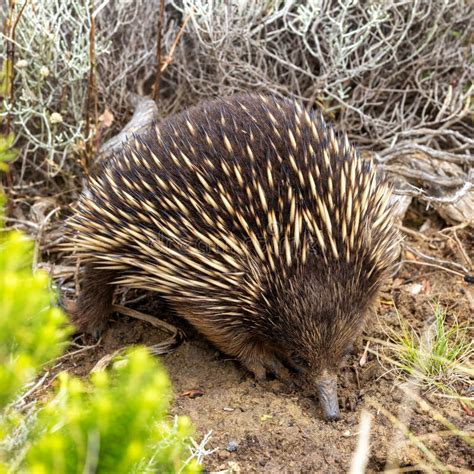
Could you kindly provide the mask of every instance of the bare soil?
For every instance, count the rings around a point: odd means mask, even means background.
[[[436,409],[461,430],[472,433],[474,429],[473,413],[459,402],[433,393],[419,393],[434,409],[427,410],[406,397],[394,375],[386,370],[370,351],[367,355],[367,362],[361,366],[360,361],[368,337],[386,340],[386,328],[399,329],[395,308],[415,327],[420,328],[432,314],[432,303],[438,300],[448,310],[448,322],[456,315],[460,321],[468,321],[474,313],[474,285],[466,282],[461,277],[436,268],[416,264],[412,254],[405,256],[413,261],[403,266],[382,297],[378,315],[369,322],[363,336],[356,343],[354,353],[341,371],[339,392],[343,419],[333,424],[322,420],[316,396],[309,390],[288,387],[275,379],[258,385],[251,375],[235,361],[229,359],[214,348],[189,325],[169,313],[160,301],[148,296],[131,306],[179,326],[186,334],[186,340],[174,353],[161,357],[173,383],[175,396],[171,414],[190,416],[196,430],[195,440],[200,441],[205,434],[212,431],[212,437],[206,448],[217,450],[205,458],[205,469],[210,472],[226,470],[230,472],[301,473],[332,473],[347,472],[357,444],[361,411],[365,409],[373,414],[368,472],[382,472],[391,457],[409,472],[421,472],[433,465],[422,452],[395,429],[384,410],[399,418],[451,472],[468,472],[474,470],[474,452],[467,444],[434,419]],[[147,323],[122,316],[114,316],[106,333],[98,346],[65,359],[60,367],[84,377],[100,359],[120,348],[135,344],[154,345],[168,337]],[[406,241],[429,255],[465,264],[460,246],[434,229],[426,238],[407,236]],[[465,253],[473,258],[474,240],[466,230],[460,232]],[[470,388],[458,387],[462,395],[467,396]],[[369,348],[380,349],[373,341]],[[127,300],[137,294],[127,293]]]

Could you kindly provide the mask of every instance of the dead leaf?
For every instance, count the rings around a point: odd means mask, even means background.
[[[205,393],[204,391],[197,389],[189,389],[191,390],[187,390],[179,394],[180,397],[185,397],[193,399],[203,396]]]
[[[393,281],[392,287],[397,288],[403,285],[405,281],[404,279],[396,277]]]
[[[405,251],[405,259],[408,260],[412,261],[416,261],[416,256],[412,253],[408,251]]]
[[[472,417],[473,415],[474,417],[474,411],[467,405],[461,401],[460,402],[461,406],[467,415]]]
[[[114,120],[114,116],[113,114],[108,107],[106,107],[103,113],[99,116],[98,120],[102,125],[103,128],[109,128],[112,124]]]

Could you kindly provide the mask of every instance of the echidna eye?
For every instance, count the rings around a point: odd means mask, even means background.
[[[308,365],[307,361],[298,354],[292,354],[291,358],[294,364],[298,366],[304,367],[308,366]]]

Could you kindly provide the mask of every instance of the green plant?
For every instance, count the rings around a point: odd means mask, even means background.
[[[67,473],[98,472],[119,474],[132,472],[137,463],[146,463],[156,472],[176,472],[180,470],[187,455],[188,447],[184,441],[191,433],[189,419],[181,417],[175,426],[169,424],[166,417],[171,392],[168,377],[158,363],[145,349],[130,350],[127,357],[116,361],[110,373],[102,371],[94,373],[91,378],[91,386],[65,374],[61,375],[60,388],[55,398],[40,411],[36,431],[37,437],[27,455],[26,464],[31,472],[38,473],[62,472]],[[184,467],[183,472],[195,472],[199,470],[195,461]]]
[[[16,158],[18,151],[12,147],[14,142],[14,135],[11,133],[6,134],[0,133],[0,172],[8,171],[8,167],[7,162],[11,161]],[[3,108],[2,99],[8,95],[8,85],[7,66],[6,61],[0,66],[0,132],[2,132],[3,120],[1,112],[3,112]],[[0,201],[0,206],[2,205]]]
[[[410,324],[399,315],[400,327],[401,331],[388,330],[389,342],[387,346],[391,356],[388,360],[401,376],[408,376],[419,384],[429,389],[435,389],[445,392],[453,392],[457,383],[469,385],[469,380],[474,374],[474,369],[470,361],[474,354],[474,342],[469,335],[472,328],[464,324],[460,324],[454,315],[449,325],[446,319],[446,312],[437,302],[433,307],[433,317],[420,334]]]
[[[66,319],[62,312],[51,304],[52,297],[48,291],[48,278],[46,273],[39,271],[33,274],[31,269],[32,251],[32,243],[18,232],[10,232],[6,234],[0,234],[0,306],[2,310],[0,316],[0,409],[6,406],[27,382],[32,380],[41,366],[64,351],[66,338],[70,331],[66,325]]]
[[[17,150],[12,147],[14,141],[14,137],[13,133],[8,135],[0,135],[0,171],[7,171],[8,169],[7,162],[12,160],[16,158],[17,154]]]
[[[38,402],[28,411],[23,411],[12,403],[18,395],[26,391],[25,384],[32,381],[46,364],[63,352],[70,332],[65,315],[54,304],[54,297],[48,289],[49,279],[45,272],[32,272],[32,243],[19,232],[2,232],[0,239],[0,472],[57,473],[73,473],[92,472],[100,473],[159,472],[200,472],[200,467],[196,457],[189,453],[190,421],[185,417],[176,418],[172,424],[167,415],[171,394],[170,382],[163,368],[144,348],[134,349],[114,362],[111,370],[93,373],[89,380],[82,381],[65,373],[59,374],[59,385],[51,399],[44,402]]]

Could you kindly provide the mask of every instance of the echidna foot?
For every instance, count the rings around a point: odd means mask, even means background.
[[[293,385],[293,381],[289,370],[286,368],[275,354],[266,353],[265,355],[261,355],[258,359],[254,358],[242,361],[243,365],[251,372],[254,374],[255,379],[259,382],[263,382],[267,380],[268,373],[272,374],[287,385]]]
[[[277,357],[278,356],[274,356],[268,360],[266,365],[267,369],[271,372],[280,380],[284,383],[289,386],[293,385],[293,381],[290,372],[282,363]]]
[[[264,366],[260,361],[256,360],[251,360],[253,361],[242,361],[242,364],[253,374],[255,378],[258,382],[262,382],[266,381],[267,377],[267,372]]]
[[[107,321],[102,318],[91,318],[90,315],[83,314],[78,307],[77,301],[62,299],[61,305],[66,313],[70,316],[71,322],[75,329],[75,333],[83,333],[88,335],[95,341],[99,340],[105,329]]]

